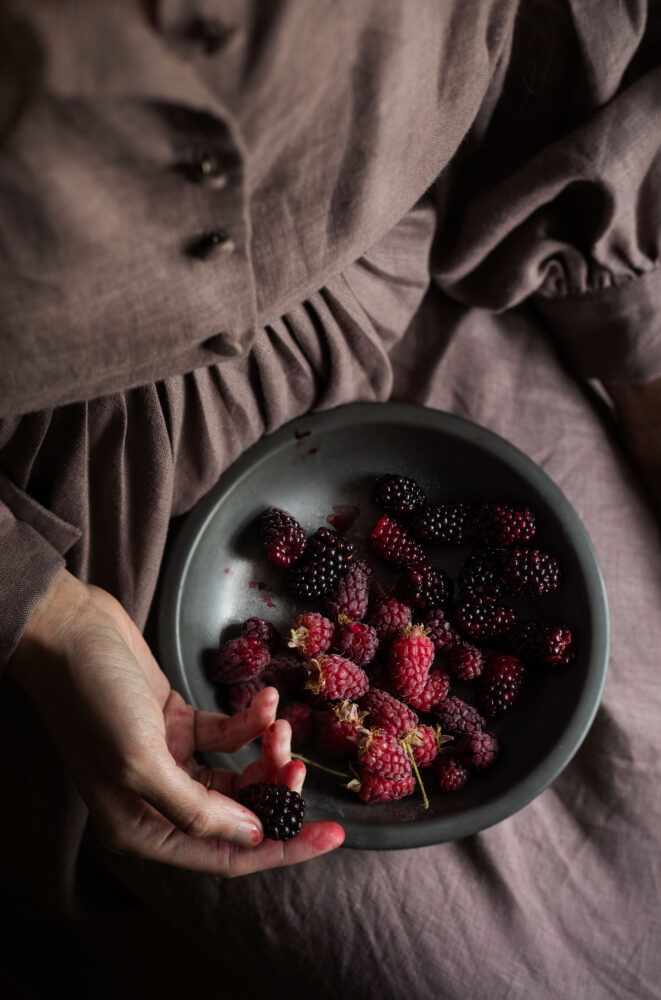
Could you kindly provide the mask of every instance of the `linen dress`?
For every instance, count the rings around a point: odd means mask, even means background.
[[[95,841],[85,810],[34,710],[9,677],[2,680],[1,861],[8,893],[83,927],[102,923],[110,945],[126,899],[199,963],[195,972],[233,997],[284,991],[290,996],[556,998],[651,998],[659,996],[659,690],[656,674],[661,598],[658,528],[649,498],[621,446],[604,384],[646,381],[661,374],[659,241],[661,233],[661,4],[500,0],[476,3],[326,2],[50,3],[2,4],[5,60],[0,194],[0,337],[1,648],[8,660],[30,615],[62,566],[113,593],[142,629],[147,626],[172,523],[211,488],[223,470],[253,442],[300,414],[361,400],[415,402],[465,416],[504,436],[540,464],[574,504],[594,543],[606,578],[613,621],[612,659],[602,706],[579,753],[552,786],[517,815],[464,841],[407,851],[361,852],[344,848],[303,865],[229,881],[108,854]],[[187,976],[173,954],[159,956],[174,996]],[[115,950],[107,974],[122,967]]]

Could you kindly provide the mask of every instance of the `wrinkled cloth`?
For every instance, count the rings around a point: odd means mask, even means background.
[[[3,348],[0,435],[0,653],[8,660],[26,622],[61,567],[114,593],[141,628],[147,624],[174,517],[185,514],[245,448],[299,414],[356,401],[407,400],[457,413],[502,434],[540,464],[571,500],[590,533],[605,574],[613,621],[612,660],[602,706],[581,751],[552,786],[517,815],[465,841],[409,851],[365,853],[344,849],[299,867],[228,882],[107,854],[95,844],[86,811],[30,705],[8,678],[1,680],[2,803],[23,821],[0,828],[0,865],[57,911],[83,921],[91,905],[84,858],[197,940],[244,996],[279,985],[292,996],[431,997],[658,998],[659,882],[659,693],[655,678],[661,587],[658,529],[650,505],[618,442],[616,425],[599,383],[645,381],[661,373],[659,246],[661,239],[661,16],[659,3],[600,4],[597,18],[585,4],[547,0],[477,4],[305,3],[244,4],[200,2],[194,12],[235,26],[211,52],[189,30],[190,9],[178,3],[34,3],[1,5],[6,37],[32,53],[39,71],[23,76],[15,60],[5,60],[0,185],[0,337]],[[189,242],[222,223],[233,246],[208,256],[189,255]],[[189,179],[208,147],[225,171],[220,188]]]

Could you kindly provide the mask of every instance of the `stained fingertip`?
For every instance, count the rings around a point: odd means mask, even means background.
[[[325,821],[312,824],[308,827],[308,842],[316,848],[319,852],[324,853],[333,850],[342,845],[345,839],[345,831],[340,825],[331,821]]]

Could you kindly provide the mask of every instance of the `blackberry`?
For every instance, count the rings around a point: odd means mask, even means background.
[[[419,508],[412,517],[409,527],[413,536],[420,542],[433,545],[462,545],[474,538],[474,510],[471,505],[463,502],[454,502],[439,504],[427,504]]]
[[[406,519],[419,507],[426,502],[425,494],[413,478],[395,474],[384,474],[376,477],[374,481],[372,494],[374,503],[394,518]]]
[[[335,628],[333,642],[333,649],[361,667],[373,660],[379,643],[376,631],[370,626],[365,623],[352,621],[345,616],[341,616],[339,621]]]
[[[503,590],[501,578],[501,560],[504,549],[498,547],[484,546],[479,546],[469,556],[458,574],[458,582],[459,588],[462,593],[470,592],[499,598]]]
[[[405,703],[382,689],[371,687],[369,691],[361,698],[359,704],[361,709],[365,710],[367,721],[370,727],[378,727],[396,736],[400,736],[406,730],[415,728],[419,722],[417,714]]]
[[[445,616],[443,611],[437,608],[433,608],[424,612],[421,617],[421,621],[425,628],[429,637],[433,643],[437,653],[448,652],[459,639],[458,634],[450,622]]]
[[[400,629],[412,623],[412,614],[410,606],[397,598],[386,596],[376,600],[370,605],[366,618],[367,623],[373,627],[377,634],[381,646],[385,646],[399,634]]]
[[[280,841],[286,841],[297,835],[302,827],[306,804],[302,797],[296,792],[283,785],[269,784],[262,781],[247,786],[241,790],[237,796],[237,801],[253,812],[261,820],[265,838]]]
[[[328,596],[337,586],[340,578],[355,550],[354,544],[328,528],[321,527],[309,538],[304,558],[290,567],[288,575],[288,588],[294,596],[304,600],[317,600]]]
[[[452,676],[460,680],[469,681],[479,677],[483,670],[484,660],[482,652],[477,647],[465,642],[459,642],[454,645],[448,656],[447,661],[448,670]]]
[[[439,755],[436,761],[435,769],[441,789],[444,791],[457,791],[465,784],[469,777],[469,771],[454,755]]]
[[[464,702],[456,696],[451,696],[445,700],[434,709],[434,715],[440,724],[442,732],[453,736],[466,735],[485,730],[485,720],[473,706]]]
[[[279,508],[273,507],[263,512],[259,520],[259,533],[265,546],[267,558],[272,562],[283,567],[288,567],[302,556],[307,544],[307,537],[305,531],[296,519],[289,513]]]
[[[456,623],[461,632],[468,638],[474,641],[485,641],[506,636],[515,628],[518,620],[516,612],[510,607],[499,604],[495,598],[484,595],[475,595],[469,592],[457,606],[454,613]]]
[[[463,736],[456,745],[455,752],[460,761],[466,766],[470,768],[480,769],[489,766],[495,758],[499,749],[498,741],[493,734],[486,732],[479,732]]]
[[[508,552],[503,561],[502,578],[504,583],[513,593],[539,597],[556,590],[560,584],[561,572],[558,560],[550,554],[534,548],[517,547]]]
[[[571,631],[566,627],[535,620],[521,623],[514,633],[511,639],[511,645],[515,652],[527,662],[534,664],[556,665],[561,663],[564,657],[572,648],[573,637]]]
[[[435,609],[448,607],[452,600],[454,587],[451,579],[444,570],[428,565],[415,568],[407,568],[396,581],[395,592],[398,597],[413,608],[420,609]]]
[[[326,602],[326,608],[329,614],[337,618],[340,614],[344,614],[355,621],[363,618],[367,610],[369,597],[369,587],[372,571],[366,561],[361,559],[350,560],[348,565],[339,578],[336,586]]]
[[[241,634],[247,636],[251,636],[261,641],[271,653],[275,649],[279,638],[277,630],[273,624],[257,616],[253,616],[244,621],[241,626]]]
[[[229,684],[237,682],[250,680],[262,673],[270,660],[270,654],[267,648],[259,639],[249,636],[240,636],[224,643],[209,667],[209,675],[212,682],[218,684]]]
[[[396,521],[386,515],[379,520],[370,533],[369,540],[372,549],[386,562],[396,569],[402,569],[427,565],[427,559],[421,545]]]
[[[478,705],[481,713],[488,718],[500,715],[509,710],[519,695],[525,676],[525,667],[522,661],[514,655],[505,653],[495,653],[488,656],[480,681],[478,697]]]
[[[534,536],[536,529],[536,521],[534,513],[529,507],[518,508],[508,504],[486,502],[481,505],[476,512],[474,523],[475,537],[489,545],[502,546],[529,541]]]

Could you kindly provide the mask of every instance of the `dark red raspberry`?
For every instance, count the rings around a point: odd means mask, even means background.
[[[305,600],[317,600],[327,597],[335,590],[344,571],[355,550],[353,543],[328,528],[321,527],[309,538],[304,558],[290,567],[288,574],[288,584],[290,592],[296,597]]]
[[[296,792],[283,785],[270,784],[259,782],[244,787],[237,795],[237,801],[253,812],[261,821],[265,838],[280,841],[286,841],[297,835],[302,827],[306,804],[302,797]]]
[[[340,620],[335,627],[333,642],[333,647],[335,651],[345,656],[361,667],[372,661],[375,655],[379,641],[376,631],[370,626],[363,622],[354,622],[344,616],[340,616]]]
[[[474,707],[455,696],[450,696],[434,709],[434,714],[440,725],[442,732],[453,736],[457,736],[465,734],[469,735],[474,733],[483,731],[485,727],[485,720]]]
[[[349,700],[345,700],[328,708],[321,713],[318,719],[315,745],[318,752],[325,756],[333,758],[346,758],[352,755],[356,749],[358,743],[368,732],[363,723],[367,713],[355,703]]]
[[[390,674],[394,691],[407,702],[421,692],[425,685],[435,653],[433,644],[426,634],[423,626],[417,625],[404,627],[390,645],[389,656]]]
[[[269,680],[279,691],[289,694],[294,694],[301,690],[306,676],[300,659],[294,655],[284,654],[277,654],[271,657],[264,674],[265,679]]]
[[[469,681],[479,677],[483,670],[484,658],[481,650],[471,644],[464,642],[460,642],[454,645],[447,658],[448,670],[452,676],[465,681]]]
[[[525,667],[522,661],[513,654],[505,653],[493,653],[488,656],[479,683],[478,704],[481,714],[489,718],[502,714],[510,709],[520,692],[525,676]]]
[[[427,564],[426,556],[420,544],[396,521],[385,514],[376,524],[369,536],[369,542],[374,552],[395,569],[401,570],[409,567],[413,568]]]
[[[413,608],[420,609],[433,609],[446,608],[451,602],[454,590],[452,580],[445,571],[430,565],[413,568],[407,568],[398,578],[395,585],[395,592],[398,597]]]
[[[406,750],[399,744],[397,738],[384,730],[376,728],[369,731],[367,735],[363,736],[358,745],[358,758],[361,770],[377,774],[390,780],[399,780],[406,777],[411,771],[411,762]]]
[[[486,502],[481,505],[476,512],[474,523],[475,534],[478,539],[489,545],[501,546],[515,544],[529,541],[534,536],[536,529],[536,520],[533,511],[528,507],[518,508],[508,504]]]
[[[395,638],[403,627],[411,624],[412,618],[412,611],[409,605],[394,597],[384,597],[376,600],[370,605],[365,619],[376,631],[380,644],[385,646]]]
[[[502,554],[507,550],[501,547],[481,546],[473,551],[464,564],[459,573],[458,578],[459,589],[461,593],[471,592],[478,595],[482,594],[493,597],[499,597],[502,593],[501,568]]]
[[[332,594],[327,600],[326,607],[330,616],[337,618],[340,614],[344,614],[353,620],[361,620],[364,616],[368,607],[370,579],[372,573],[371,569],[365,560],[357,559],[352,560],[340,576]]]
[[[287,720],[290,724],[292,730],[291,747],[297,749],[310,743],[314,737],[316,725],[313,711],[310,706],[300,701],[293,701],[278,708],[277,717]]]
[[[495,736],[487,732],[478,732],[468,735],[463,735],[457,743],[454,751],[459,759],[465,766],[476,769],[486,768],[494,761],[499,749],[499,745]]]
[[[369,686],[369,679],[364,670],[351,661],[337,654],[323,654],[304,663],[307,674],[306,689],[328,701],[348,699],[357,699],[367,691]]]
[[[383,509],[394,518],[406,519],[420,506],[425,502],[425,494],[414,479],[406,476],[388,473],[376,477],[373,484],[373,500],[375,504]]]
[[[409,528],[413,536],[420,542],[432,545],[461,545],[471,540],[473,536],[474,511],[472,505],[462,502],[453,502],[440,504],[430,504],[419,508],[412,517]]]
[[[469,778],[469,771],[454,755],[439,755],[437,759],[435,768],[440,787],[444,791],[457,791],[466,783]]]
[[[497,599],[483,595],[476,595],[472,594],[465,595],[455,609],[454,616],[456,624],[461,632],[468,638],[474,641],[486,641],[509,635],[517,625],[518,617],[514,609],[498,603]]]
[[[259,531],[265,546],[267,558],[272,562],[283,567],[288,567],[301,557],[306,547],[307,541],[306,533],[296,519],[290,514],[282,509],[273,507],[263,512],[259,520]]]
[[[503,582],[513,593],[539,597],[554,591],[560,586],[561,572],[558,560],[553,556],[538,549],[522,547],[515,547],[507,553],[503,560],[502,575]]]
[[[560,664],[564,656],[570,648],[573,640],[572,633],[569,628],[559,625],[554,625],[541,621],[534,620],[522,622],[515,631],[511,638],[512,649],[527,663],[536,664],[556,665]]]
[[[318,612],[308,612],[300,615],[294,620],[291,630],[291,638],[287,645],[305,658],[313,657],[329,649],[333,640],[334,630],[334,624]]]
[[[447,698],[450,687],[450,676],[444,671],[435,669],[430,671],[424,686],[417,694],[409,696],[408,701],[413,708],[426,712],[436,711],[437,707]]]
[[[212,682],[225,684],[249,680],[257,676],[263,672],[270,659],[270,653],[264,644],[258,639],[248,636],[240,636],[226,642],[221,648],[217,657],[212,664],[209,673]]]
[[[366,711],[366,723],[372,728],[380,728],[395,736],[399,736],[406,731],[415,728],[418,724],[418,718],[415,712],[406,704],[384,690],[372,687],[359,701],[361,709]]]
[[[416,789],[416,780],[412,771],[401,780],[390,780],[361,769],[359,778],[352,781],[347,787],[357,792],[362,801],[369,804],[385,803],[398,800],[412,794]]]
[[[267,648],[271,652],[275,649],[278,642],[278,633],[274,625],[264,619],[257,616],[253,616],[244,621],[241,626],[241,634],[259,639]]]
[[[398,739],[402,746],[409,745],[416,765],[420,768],[430,766],[436,758],[439,750],[437,730],[433,727],[421,724],[415,728],[407,731]]]
[[[224,698],[224,704],[228,714],[233,715],[248,709],[255,695],[267,685],[263,675],[259,675],[251,680],[239,682],[228,685]]]
[[[433,644],[437,653],[444,653],[450,650],[456,642],[460,641],[460,637],[442,610],[436,608],[424,612],[421,616],[421,622],[427,631],[427,633]]]

